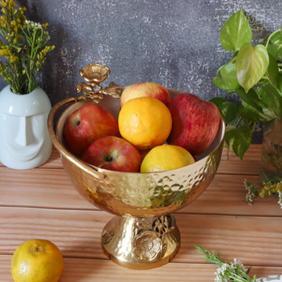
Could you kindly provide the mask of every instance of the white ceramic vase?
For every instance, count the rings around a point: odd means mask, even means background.
[[[52,142],[49,135],[47,125],[47,118],[51,108],[51,104],[47,95],[42,89],[38,87],[32,92],[28,94],[19,95],[12,92],[8,84],[0,93],[0,161],[6,166],[13,169],[30,169],[41,165],[49,159],[52,151]]]
[[[265,277],[263,277],[255,280],[258,282],[281,282],[282,280],[282,275],[273,275]]]

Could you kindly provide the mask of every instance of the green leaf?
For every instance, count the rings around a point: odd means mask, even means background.
[[[227,126],[226,129],[225,137],[225,141],[229,149],[231,149],[242,161],[245,152],[246,152],[250,145],[252,140],[252,133],[250,128],[246,126],[243,126],[239,128],[237,128],[233,126]]]
[[[270,41],[271,43],[279,45],[282,44],[282,31],[280,28],[279,32],[276,32],[271,36]]]
[[[240,88],[236,90],[236,92],[240,98],[250,105],[255,108],[258,112],[263,113],[262,109],[260,105],[260,101],[258,96],[255,90],[254,89],[250,89],[248,93],[245,92],[243,88]]]
[[[258,92],[261,98],[261,106],[263,109],[265,108],[270,110],[274,112],[276,116],[276,118],[280,118],[282,115],[282,98],[276,89],[268,82],[265,83],[259,87]]]
[[[271,37],[270,39],[270,43],[268,46],[268,52],[272,54],[273,57],[277,60],[282,60],[282,32],[281,28],[275,32],[274,33]]]
[[[228,90],[234,90],[240,87],[240,85],[237,78],[236,68],[236,64],[228,63],[230,64],[227,64],[221,68],[220,73],[221,77],[217,77],[219,76],[213,78],[213,82],[215,86],[221,89]]]
[[[266,49],[263,45],[257,45],[253,48],[250,43],[245,43],[241,48],[237,56],[236,64],[237,76],[240,85],[244,88],[246,93],[259,81],[266,72],[268,68],[269,62],[269,57],[268,53]]]
[[[269,121],[277,118],[276,114],[274,113],[272,109],[268,108],[263,108],[263,116],[267,118],[266,122],[267,121]]]
[[[277,62],[274,57],[270,54],[269,55],[269,63],[268,68],[266,74],[271,84],[276,88],[278,88],[278,83],[279,77],[278,79],[279,74],[279,70]]]
[[[227,100],[221,97],[216,97],[211,99],[208,101],[214,103],[218,108],[222,103],[227,102]]]
[[[282,94],[282,74],[280,73],[279,72],[278,81],[278,90],[280,91],[279,94],[282,95],[281,92]]]
[[[235,119],[239,109],[238,108],[237,104],[232,102],[227,101],[227,102],[222,103],[219,107],[220,112],[222,115],[224,119],[226,124],[229,124]]]
[[[236,103],[227,101],[223,98],[218,97],[210,100],[210,102],[213,102],[218,108],[220,112],[223,117],[226,124],[228,124],[232,122],[235,119],[238,112],[238,107]]]
[[[280,45],[274,44],[269,44],[267,49],[268,53],[272,55],[275,58],[280,61],[282,60],[282,47],[280,48],[279,49]]]
[[[249,267],[247,271],[246,272],[247,276],[249,274],[252,267]]]
[[[252,33],[250,25],[245,15],[244,14],[242,9],[241,9],[236,13],[234,14],[226,21],[221,30],[220,37],[221,43],[224,49],[228,51],[238,51],[244,43],[251,43],[252,39]]]
[[[275,118],[276,116],[273,111],[267,109],[263,109],[262,112],[257,111],[256,109],[244,101],[242,99],[242,106],[239,111],[239,115],[245,119],[252,122],[264,122],[269,121]]]

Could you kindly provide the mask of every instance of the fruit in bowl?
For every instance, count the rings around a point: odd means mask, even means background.
[[[171,99],[170,95],[166,88],[163,86],[157,83],[151,82],[141,82],[143,83],[139,83],[133,84],[125,88],[125,89],[122,93],[120,100],[120,108],[129,100],[134,98],[143,97],[150,97],[155,98],[159,100],[165,104],[167,106]]]
[[[150,150],[145,157],[142,162],[140,172],[151,172],[166,171],[176,169],[185,166],[189,165],[195,162],[194,158],[188,151],[181,147],[173,145],[163,144],[164,145],[157,146]]]
[[[139,97],[128,101],[124,104],[119,113],[118,124],[121,136],[128,141],[134,145],[137,149],[141,150],[145,150],[150,149],[165,142],[170,133],[172,125],[172,120],[171,115],[167,107],[162,102],[155,98],[147,97]]]
[[[96,140],[102,137],[107,136],[115,136],[119,137],[120,135],[117,121],[108,109],[96,104],[87,104],[72,113],[68,118],[64,127],[64,136],[68,147],[71,152],[76,156],[81,157],[86,149]]]
[[[139,172],[140,167],[141,163],[141,157],[139,151],[131,144],[125,140],[121,138],[113,136],[105,136],[93,142],[86,150],[83,155],[82,160],[90,164],[100,168],[116,171],[125,172]]]
[[[64,128],[64,135],[70,151],[87,163],[105,169],[126,172],[138,172],[142,161],[141,172],[165,171],[174,169],[194,163],[196,160],[194,156],[205,152],[216,136],[221,118],[217,107],[212,102],[207,102],[192,94],[182,92],[171,100],[168,92],[167,101],[168,107],[159,99],[148,96],[155,94],[150,89],[160,88],[158,84],[148,82],[126,87],[128,90],[127,99],[118,113],[118,122],[106,108],[96,104],[88,104],[73,112],[68,118]],[[171,145],[162,145],[166,142]]]
[[[168,107],[172,117],[173,124],[171,132],[167,140],[169,144],[180,146],[182,147],[194,155],[198,155],[205,152],[211,144],[217,134],[221,118],[220,113],[215,104],[206,101],[190,93],[181,93],[172,99]]]

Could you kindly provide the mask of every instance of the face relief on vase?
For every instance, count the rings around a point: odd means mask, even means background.
[[[0,96],[0,101],[6,101],[0,105],[0,160],[5,166],[16,169],[29,169],[40,165],[47,161],[50,156],[52,148],[52,144],[47,127],[47,119],[51,106],[49,101],[45,102],[46,98],[37,93],[36,94],[32,93],[23,95],[10,94],[15,97],[9,102],[9,97],[2,92]]]

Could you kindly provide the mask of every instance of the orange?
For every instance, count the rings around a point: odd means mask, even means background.
[[[57,282],[60,278],[64,267],[64,263],[62,255],[58,247],[51,242],[46,240],[32,239],[26,241],[17,248],[13,255],[11,262],[11,270],[13,278],[15,282]]]
[[[151,172],[166,171],[175,169],[194,163],[195,161],[192,155],[188,151],[181,147],[174,145],[163,144],[152,149],[150,151],[143,160],[141,165],[140,172]]]
[[[155,98],[147,97],[138,97],[140,98],[135,98],[128,101],[124,104],[119,114],[118,121],[119,128],[121,136],[128,141],[133,144],[136,148],[140,150],[144,150],[152,148],[156,146],[164,143],[169,135],[172,127],[172,120],[171,115],[168,109],[165,104]]]

